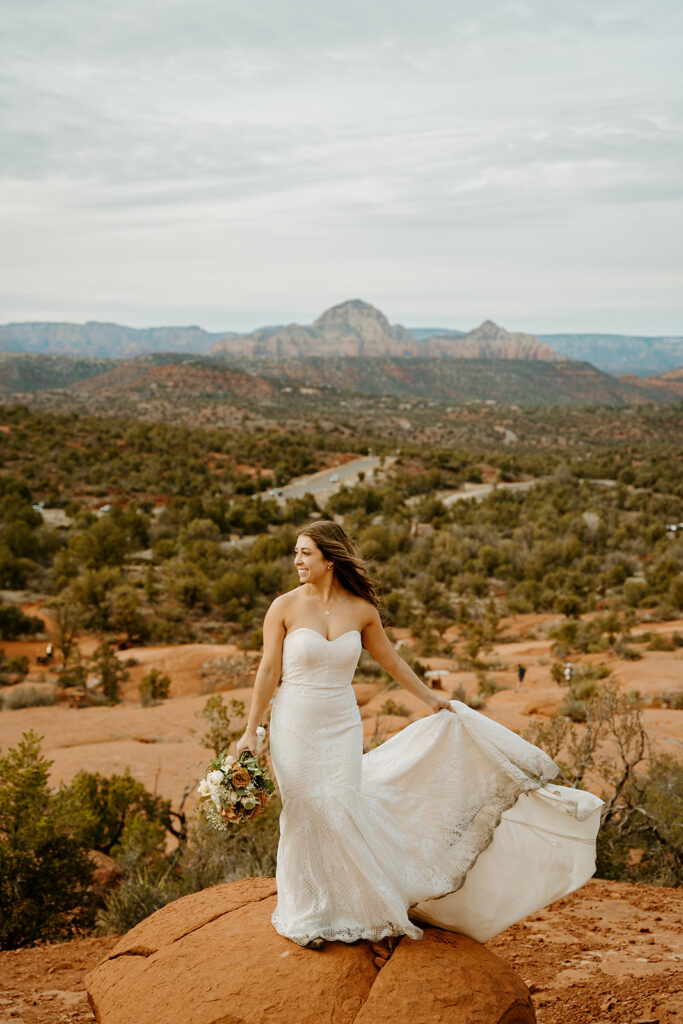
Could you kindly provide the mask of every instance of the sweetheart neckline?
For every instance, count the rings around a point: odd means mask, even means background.
[[[316,634],[327,643],[334,643],[346,636],[352,633],[356,633],[361,637],[361,631],[357,629],[348,630],[341,634],[336,638],[330,639],[318,631],[310,627],[296,627],[296,628],[287,632],[285,636],[285,639],[295,633],[302,630]]]

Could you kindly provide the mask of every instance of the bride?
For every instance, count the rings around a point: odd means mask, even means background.
[[[301,585],[273,601],[264,619],[262,659],[257,673],[247,726],[236,751],[257,750],[256,728],[281,680],[271,717],[271,756],[283,803],[276,875],[278,902],[271,921],[277,931],[297,943],[319,950],[326,940],[375,940],[404,934],[416,940],[423,936],[416,920],[463,933],[483,942],[516,921],[578,887],[592,875],[601,800],[588,793],[548,784],[559,769],[544,752],[460,702],[447,700],[430,690],[395,652],[382,627],[374,584],[342,527],[333,521],[317,521],[298,534],[294,562]],[[363,755],[362,723],[351,682],[363,647],[402,686],[425,702],[433,713],[413,723],[380,746]]]

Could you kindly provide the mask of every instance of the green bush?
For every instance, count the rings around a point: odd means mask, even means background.
[[[99,931],[120,933],[130,929],[150,914],[170,902],[183,896],[217,884],[254,876],[275,874],[281,804],[277,797],[272,797],[261,815],[252,821],[227,832],[217,832],[203,823],[192,830],[187,840],[169,857],[141,857],[127,866],[126,876],[119,887],[107,895],[105,907],[98,917]]]
[[[7,661],[6,666],[7,672],[14,673],[24,676],[29,672],[30,664],[28,656],[24,654],[12,657]]]
[[[115,890],[107,894],[104,909],[98,915],[98,930],[104,933],[123,934],[150,915],[184,894],[177,880],[171,873],[170,868],[162,873],[144,864],[122,880]]]
[[[131,836],[141,828],[141,822],[151,823],[169,831],[172,825],[170,801],[150,792],[126,770],[123,774],[106,777],[99,774],[82,771],[77,774],[69,785],[60,789],[59,796],[65,808],[69,808],[73,819],[77,822],[79,833],[90,847],[114,856],[131,843]],[[153,833],[158,836],[159,832],[156,828]]]
[[[379,713],[383,715],[392,715],[405,717],[409,717],[411,713],[407,707],[402,703],[398,703],[389,697],[383,704]]]
[[[653,633],[647,646],[648,650],[657,651],[672,651],[676,649],[676,645],[673,640],[660,633]]]
[[[52,941],[69,937],[93,923],[93,903],[88,888],[92,875],[92,867],[84,845],[60,812],[61,803],[48,788],[48,776],[51,763],[41,753],[39,739],[32,731],[24,734],[19,744],[0,759],[0,948],[9,949],[32,944],[40,940]]]
[[[41,619],[25,615],[19,608],[14,605],[0,602],[0,639],[9,640],[26,635],[32,635],[43,631],[45,627]]]
[[[683,882],[683,766],[672,757],[664,756],[654,759],[649,765],[647,771],[634,773],[626,785],[619,805],[606,819],[598,834],[597,857],[597,875],[604,878],[671,887],[680,886]]]
[[[119,689],[120,683],[126,680],[129,675],[126,667],[117,656],[112,646],[107,641],[103,641],[96,649],[92,658],[93,669],[96,671],[102,693],[108,702],[112,704],[119,703]]]
[[[56,697],[53,689],[49,689],[27,684],[23,684],[15,687],[4,695],[4,708],[8,710],[17,710],[25,708],[41,706],[50,706],[56,704]]]
[[[245,705],[240,701],[231,698],[229,709],[225,706],[221,693],[209,697],[201,712],[197,712],[197,716],[203,719],[206,726],[206,731],[198,737],[198,742],[204,747],[213,751],[217,758],[229,745],[242,734],[243,728],[232,728],[230,714],[242,718],[245,713]]]
[[[157,704],[160,700],[168,699],[171,682],[170,677],[156,668],[152,668],[142,679],[139,685],[140,702],[145,706]]]

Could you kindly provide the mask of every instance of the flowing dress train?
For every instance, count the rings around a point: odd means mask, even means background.
[[[283,802],[277,864],[278,902],[271,921],[278,932],[303,946],[315,937],[348,942],[404,934],[418,940],[423,934],[416,920],[463,933],[483,942],[519,919],[580,886],[592,875],[595,865],[595,841],[602,802],[592,794],[551,784],[558,768],[544,752],[462,703],[453,701],[454,714],[445,710],[416,721],[364,756],[362,722],[351,683],[362,647],[359,631],[353,629],[330,641],[315,630],[302,627],[289,632],[284,640],[282,680],[271,717],[271,755]]]

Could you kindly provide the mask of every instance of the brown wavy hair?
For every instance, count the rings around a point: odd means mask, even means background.
[[[356,551],[351,540],[341,525],[332,520],[318,520],[297,531],[297,537],[304,535],[312,539],[325,557],[333,563],[335,573],[339,582],[346,590],[369,601],[375,608],[379,608],[379,596],[365,564]]]

